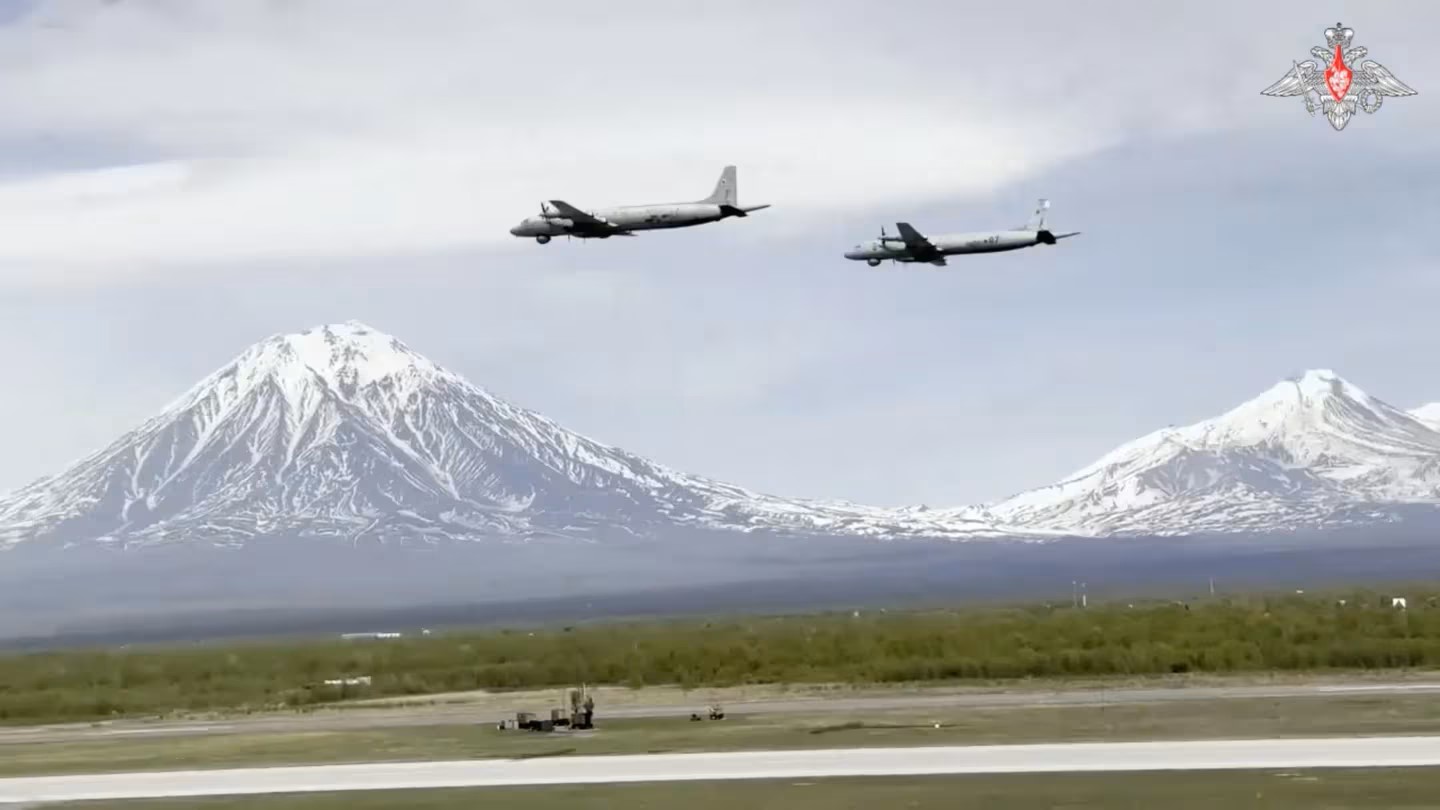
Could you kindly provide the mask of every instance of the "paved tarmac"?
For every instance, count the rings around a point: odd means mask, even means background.
[[[726,752],[364,764],[35,777],[0,779],[0,803],[22,803],[253,794],[532,785],[916,775],[1175,770],[1230,770],[1440,766],[1440,736],[1064,744]]]

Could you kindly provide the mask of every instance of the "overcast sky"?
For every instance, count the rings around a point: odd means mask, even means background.
[[[1406,408],[1439,399],[1440,216],[1440,5],[1433,2],[1118,2],[587,2],[505,3],[468,0],[0,0],[0,427],[0,491],[23,484],[107,443],[258,339],[327,322],[360,319],[511,401],[669,465],[782,495],[959,506],[1047,483],[1141,433],[1214,415],[1307,368],[1332,368],[1372,394]],[[586,206],[701,198],[726,163],[738,163],[740,202],[775,205],[747,220],[604,242],[516,240],[506,230],[553,196]],[[1338,134],[1296,100],[1260,97],[1339,20],[1419,96],[1389,99]],[[928,233],[1020,225],[1040,195],[1052,198],[1051,225],[1085,234],[1055,247],[952,260],[949,268],[867,267],[840,254],[900,218]]]

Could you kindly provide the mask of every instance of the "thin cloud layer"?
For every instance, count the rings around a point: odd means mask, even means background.
[[[1150,134],[1244,125],[1234,111],[1255,80],[1242,69],[1197,74],[1211,48],[1209,26],[1139,4],[1112,4],[1115,15],[1056,6],[1037,27],[1031,13],[935,3],[902,3],[881,13],[866,3],[738,3],[694,7],[663,3],[525,5],[435,0],[417,4],[346,0],[172,2],[129,0],[45,5],[0,30],[2,138],[14,142],[50,138],[91,145],[98,168],[50,172],[43,164],[0,183],[0,214],[8,234],[0,244],[0,284],[87,283],[234,259],[373,255],[512,245],[507,229],[544,199],[558,196],[593,205],[702,197],[723,163],[739,163],[742,198],[775,203],[786,218],[755,229],[794,230],[827,211],[985,192],[1075,157]],[[104,165],[107,152],[130,156],[137,150],[157,157],[140,165]],[[1228,30],[1242,66],[1256,34]],[[1116,29],[1116,14],[1151,33],[1142,39]],[[1282,67],[1288,53],[1263,55]]]
[[[20,396],[0,397],[0,491],[56,470],[134,425],[254,339],[352,317],[390,331],[476,382],[581,431],[675,466],[781,494],[953,506],[1049,482],[1142,432],[1215,414],[1295,370],[1329,365],[1402,405],[1440,398],[1414,360],[1436,349],[1426,305],[1435,252],[1420,234],[1435,214],[1424,190],[1439,170],[1433,140],[1440,57],[1430,46],[1440,7],[1432,3],[1218,2],[1195,8],[1160,3],[749,2],[503,3],[428,1],[78,0],[40,4],[0,23],[0,344],[16,347],[0,375]],[[604,243],[535,245],[505,232],[546,197],[593,205],[702,197],[725,162],[740,165],[741,199],[776,206],[748,220]],[[1293,100],[1259,96],[1339,18],[1421,96],[1396,100],[1337,134]],[[928,231],[1019,223],[1039,194],[1054,197],[1053,222],[1087,235],[1054,248],[930,268],[870,268],[840,259],[841,250],[901,217]]]

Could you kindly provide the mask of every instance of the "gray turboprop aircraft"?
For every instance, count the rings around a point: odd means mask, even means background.
[[[1046,216],[1050,201],[1041,199],[1029,222],[1015,230],[940,235],[933,237],[923,236],[907,222],[896,222],[900,237],[888,236],[882,226],[881,237],[861,243],[845,253],[845,259],[863,260],[873,267],[885,260],[904,262],[924,262],[939,266],[947,265],[945,257],[950,255],[1007,251],[1043,244],[1053,245],[1058,240],[1080,234],[1077,232],[1055,234],[1046,228]]]
[[[736,166],[725,166],[711,196],[699,201],[617,207],[584,211],[562,200],[542,202],[539,216],[530,216],[509,231],[513,236],[532,237],[540,244],[546,244],[555,236],[572,236],[582,238],[608,238],[612,236],[633,236],[635,231],[686,227],[718,221],[730,217],[744,217],[769,205],[739,206],[737,202]]]

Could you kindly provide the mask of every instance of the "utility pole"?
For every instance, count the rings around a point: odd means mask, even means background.
[[[1215,589],[1214,580],[1213,576],[1209,578],[1209,590],[1212,597],[1215,595]]]
[[[1088,607],[1088,595],[1086,592],[1086,583],[1080,583],[1081,591],[1081,607],[1083,608]]]
[[[1078,595],[1078,583],[1076,580],[1072,580],[1072,608],[1078,607],[1079,602]]]

